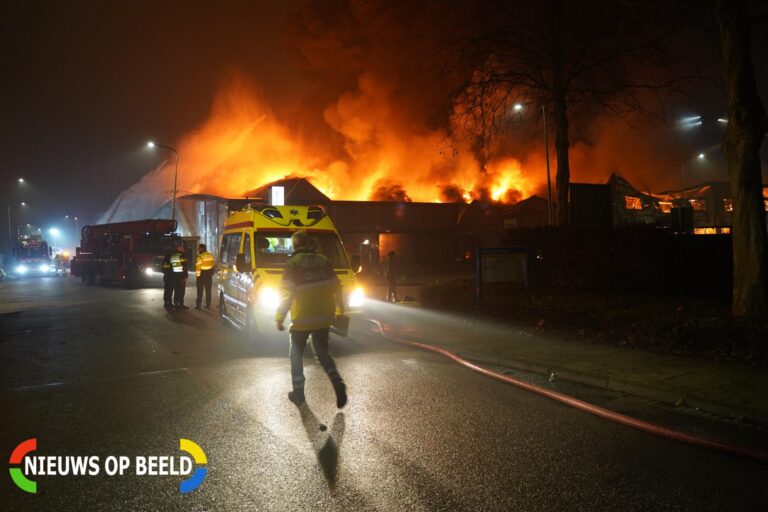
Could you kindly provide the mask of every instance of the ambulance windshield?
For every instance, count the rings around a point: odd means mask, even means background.
[[[264,268],[279,268],[284,267],[286,261],[294,251],[291,241],[291,232],[280,232],[258,231],[255,235],[255,249],[257,266]],[[346,254],[336,233],[329,231],[319,233],[311,232],[310,237],[318,253],[322,254],[328,258],[336,269],[346,269],[350,267]]]

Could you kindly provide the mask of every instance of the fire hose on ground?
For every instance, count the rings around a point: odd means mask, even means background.
[[[627,426],[650,434],[694,446],[739,456],[768,463],[768,453],[761,451],[757,451],[672,429],[625,415],[578,399],[555,391],[544,388],[480,366],[462,357],[443,348],[429,344],[395,338],[387,336],[381,323],[373,319],[368,320],[376,325],[382,337],[395,343],[437,353],[471,370],[491,378],[537,394],[613,422]]]

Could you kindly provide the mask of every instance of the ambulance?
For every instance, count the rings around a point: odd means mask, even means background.
[[[291,237],[294,232],[302,230],[308,233],[318,251],[330,260],[342,285],[346,310],[351,311],[358,310],[364,302],[364,291],[356,275],[358,263],[350,261],[334,224],[322,206],[279,206],[259,204],[251,204],[244,209],[231,214],[225,222],[219,257],[218,277],[219,311],[222,319],[254,335],[266,328],[268,323],[274,324],[274,315],[281,301],[280,286],[285,263],[293,253]]]

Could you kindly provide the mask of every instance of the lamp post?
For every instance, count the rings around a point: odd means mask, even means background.
[[[172,219],[176,220],[175,214],[176,210],[176,205],[177,183],[178,172],[179,154],[177,150],[172,147],[165,145],[155,143],[151,141],[147,143],[147,147],[151,148],[158,147],[166,149],[172,151],[175,155],[175,166],[174,181],[172,203]]]
[[[551,182],[550,161],[549,152],[547,122],[545,105],[542,102],[541,107],[544,134],[547,182],[547,201],[548,223],[549,227],[553,225],[553,212],[552,193]],[[516,112],[521,112],[524,108],[521,103],[515,103],[512,109]]]

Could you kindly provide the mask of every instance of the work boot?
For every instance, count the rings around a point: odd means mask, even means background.
[[[336,395],[337,402],[337,407],[340,409],[346,405],[347,401],[346,387],[344,382],[340,379],[338,380],[333,380],[332,382],[334,390]]]
[[[171,303],[167,302],[165,303],[164,304],[164,308],[167,309],[172,309],[173,307],[173,305]]]
[[[196,303],[195,309],[197,310],[201,310],[201,307],[200,303]]]
[[[183,304],[177,304],[176,307],[177,309],[181,309],[188,310],[189,308],[182,303]]]
[[[303,390],[295,390],[288,393],[288,399],[293,403],[298,405],[305,402],[305,396]]]

